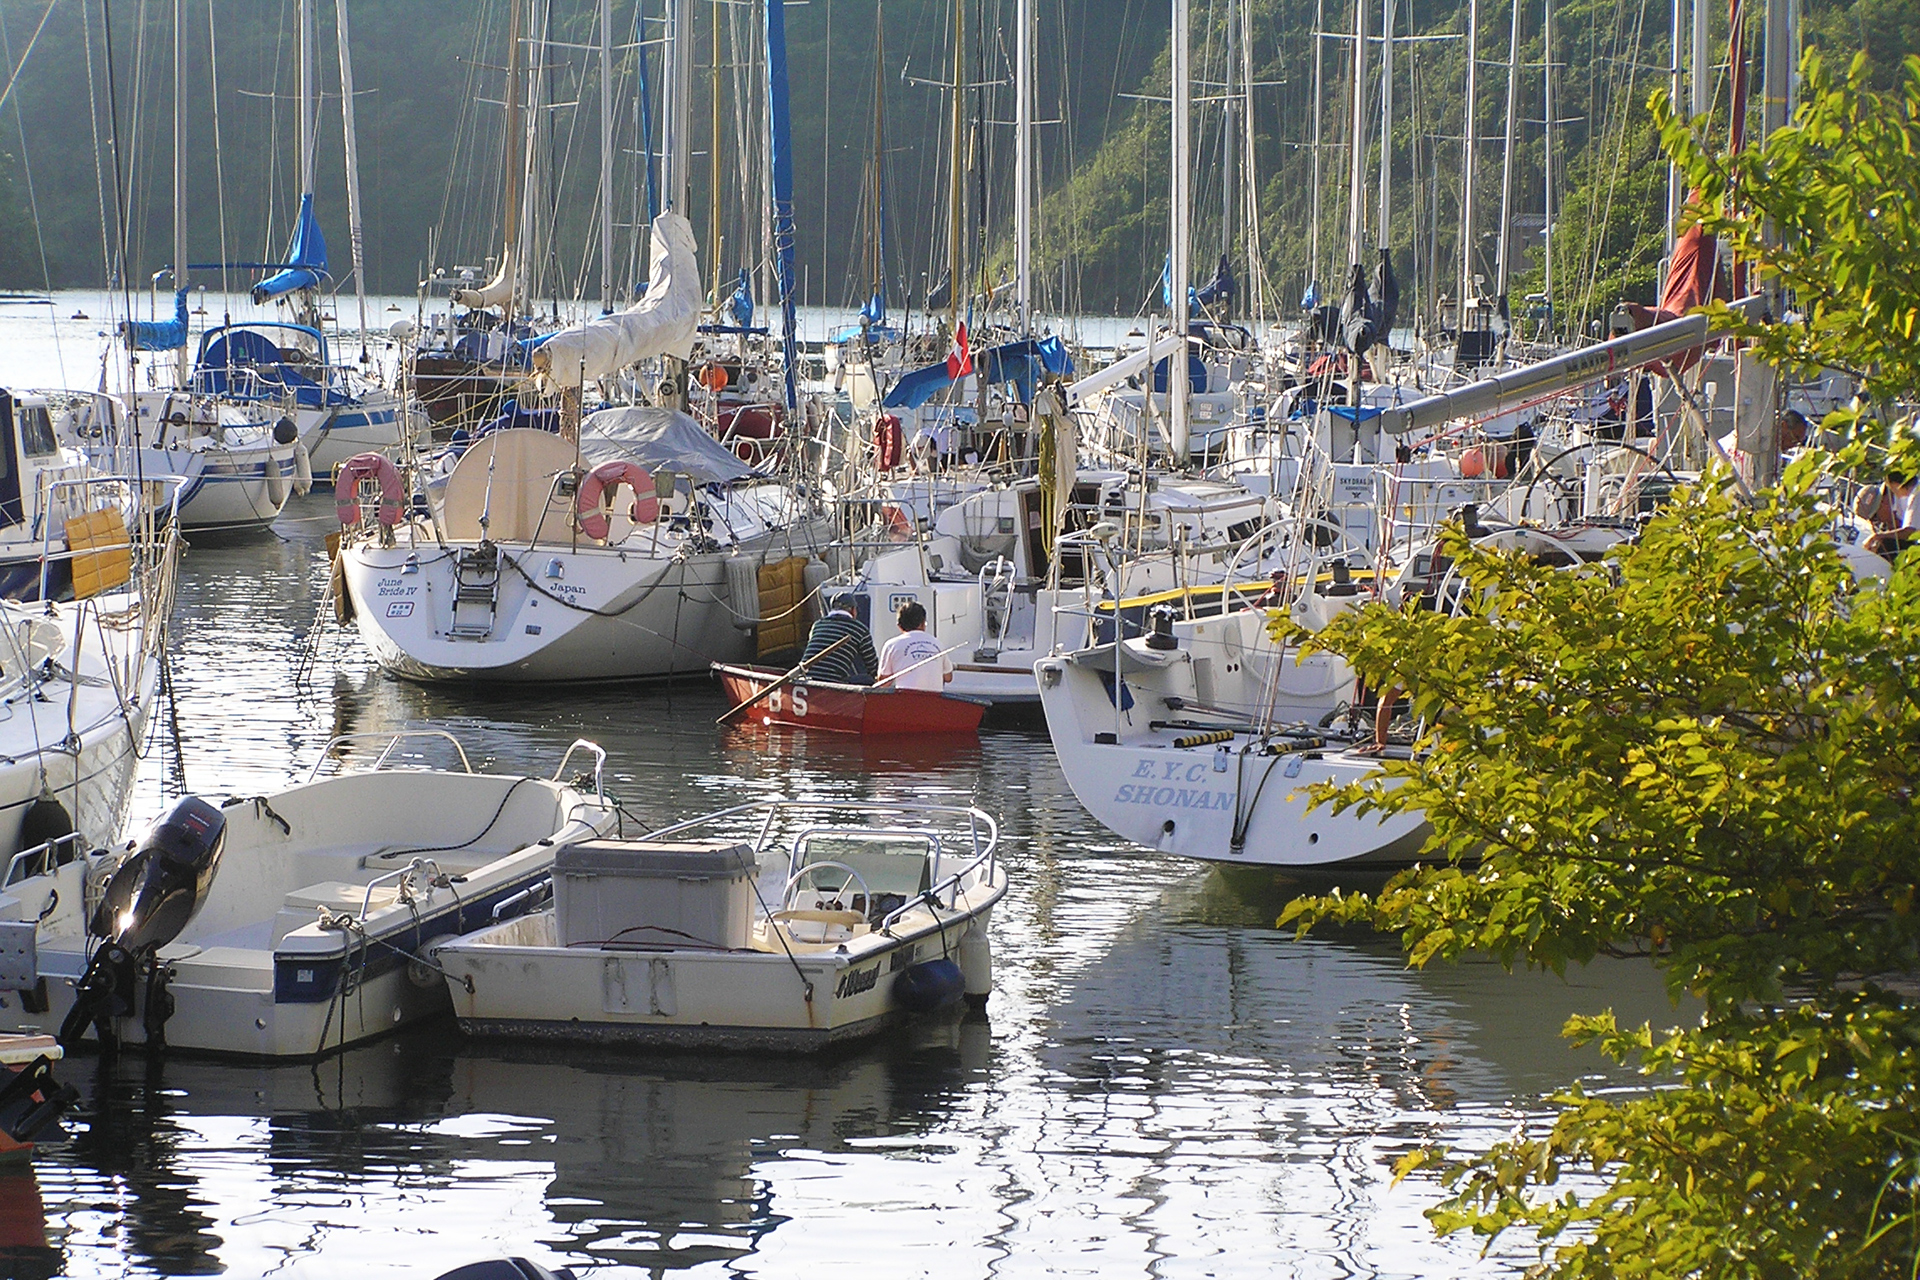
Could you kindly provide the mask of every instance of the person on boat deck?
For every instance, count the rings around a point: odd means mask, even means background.
[[[1881,490],[1882,498],[1870,515],[1877,531],[1866,542],[1866,548],[1891,560],[1920,536],[1920,512],[1913,478],[1898,470],[1890,469]]]
[[[843,593],[831,599],[828,613],[812,625],[801,661],[813,680],[848,684],[867,685],[872,684],[879,664],[868,628],[854,616],[852,593]],[[844,639],[848,641],[828,654],[827,649]]]
[[[927,618],[925,608],[917,602],[909,602],[899,609],[897,620],[901,633],[888,641],[880,652],[878,671],[881,684],[890,683],[896,687],[937,693],[954,677],[952,664],[936,640],[924,631]]]

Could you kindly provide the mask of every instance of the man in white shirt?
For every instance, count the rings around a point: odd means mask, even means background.
[[[925,632],[926,610],[918,602],[909,602],[900,608],[897,619],[901,634],[886,642],[879,656],[878,683],[931,692],[940,692],[952,678],[952,665],[937,641]]]

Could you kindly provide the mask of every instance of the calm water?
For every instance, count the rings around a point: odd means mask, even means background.
[[[481,1256],[516,1254],[599,1274],[797,1276],[848,1262],[891,1276],[1516,1275],[1533,1257],[1522,1245],[1483,1259],[1474,1241],[1436,1242],[1420,1213],[1438,1194],[1430,1179],[1390,1186],[1394,1157],[1426,1140],[1481,1146],[1541,1113],[1541,1094],[1580,1075],[1595,1085],[1630,1081],[1554,1038],[1566,1014],[1613,1004],[1630,1019],[1673,1017],[1643,971],[1598,967],[1567,982],[1476,967],[1408,973],[1392,943],[1361,935],[1297,940],[1272,928],[1279,895],[1118,844],[1077,808],[1036,725],[988,728],[977,743],[936,755],[715,728],[722,700],[706,685],[501,694],[429,690],[381,679],[331,620],[314,632],[331,505],[312,497],[291,506],[274,539],[188,554],[172,638],[179,731],[154,740],[135,802],[139,818],[159,811],[175,774],[199,792],[255,794],[305,772],[331,734],[430,724],[450,729],[493,768],[548,771],[576,735],[608,748],[611,790],[635,811],[669,820],[770,790],[809,795],[921,794],[975,801],[1002,818],[1013,889],[995,918],[998,987],[987,1017],[922,1025],[900,1040],[824,1062],[626,1056],[468,1045],[448,1020],[316,1065],[70,1060],[64,1072],[87,1095],[69,1144],[0,1179],[0,1275],[430,1276]]]

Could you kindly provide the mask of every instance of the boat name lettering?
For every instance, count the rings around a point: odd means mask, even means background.
[[[1124,804],[1149,805],[1159,808],[1172,808],[1229,811],[1233,809],[1233,792],[1167,787],[1138,786],[1123,784],[1115,794],[1115,803]]]
[[[588,588],[579,585],[560,582],[548,582],[547,590],[571,596],[583,596],[588,593]]]
[[[383,580],[378,585],[378,596],[382,598],[391,597],[410,597],[416,595],[417,585],[411,584],[403,584],[397,579]]]
[[[893,953],[889,965],[889,972],[894,972],[912,965],[916,962],[919,948],[916,944],[901,948]]]
[[[880,971],[878,963],[862,969],[851,969],[842,974],[836,988],[836,998],[844,998],[870,990],[877,984]]]
[[[1179,760],[1162,764],[1163,771],[1158,776],[1157,781],[1178,781],[1184,771],[1184,781],[1197,783],[1207,775],[1209,767],[1206,763],[1189,763]],[[1155,760],[1140,760],[1131,776],[1136,779],[1155,779]]]

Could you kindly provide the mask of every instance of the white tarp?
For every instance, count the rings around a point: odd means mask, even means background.
[[[499,269],[493,279],[478,289],[461,289],[453,291],[450,299],[456,304],[476,309],[494,306],[509,302],[513,294],[515,282],[513,256],[510,250],[504,255]]]
[[[606,377],[642,359],[668,354],[685,360],[692,348],[702,300],[693,230],[686,217],[670,211],[661,213],[652,224],[650,277],[646,295],[633,307],[557,332],[533,352],[533,367],[559,388],[581,387],[583,381]]]

